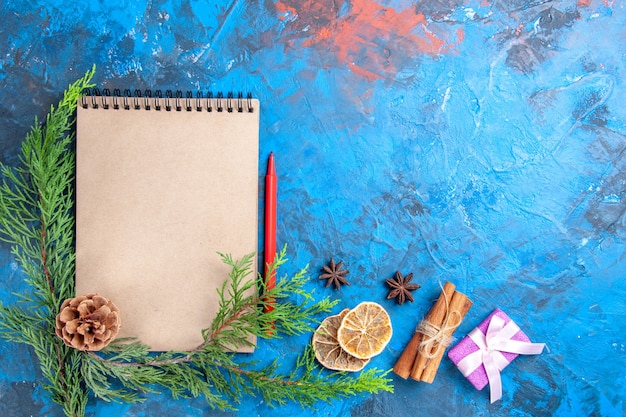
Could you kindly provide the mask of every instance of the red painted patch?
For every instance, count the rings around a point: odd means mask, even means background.
[[[280,13],[279,18],[281,20],[291,20],[297,13],[296,9],[283,3],[279,1],[279,2],[276,3],[276,10]]]
[[[421,54],[436,55],[450,52],[465,38],[462,28],[451,33],[447,27],[431,27],[424,15],[413,8],[398,11],[390,7],[385,7],[372,0],[353,0],[345,14],[339,15],[344,2],[324,2],[316,0],[291,1],[287,0],[279,5],[279,10],[294,10],[298,17],[293,23],[307,39],[302,43],[306,47],[319,47],[326,48],[333,53],[337,60],[362,77],[371,80],[392,77],[413,58]]]

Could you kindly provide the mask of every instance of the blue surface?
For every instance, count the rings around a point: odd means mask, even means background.
[[[279,179],[279,246],[287,242],[291,261],[282,271],[289,273],[309,263],[312,271],[311,290],[341,300],[337,311],[366,299],[381,303],[391,314],[395,334],[387,349],[368,366],[391,369],[418,323],[439,293],[439,283],[450,279],[475,302],[456,335],[463,336],[497,306],[514,319],[533,341],[548,343],[543,355],[519,358],[503,372],[503,400],[490,405],[487,390],[476,391],[445,358],[432,385],[394,378],[395,393],[358,397],[330,404],[320,403],[316,412],[293,405],[271,410],[260,398],[245,397],[238,413],[212,412],[201,400],[173,401],[168,395],[150,396],[143,405],[120,405],[91,401],[89,416],[214,416],[286,415],[353,416],[581,415],[617,416],[626,414],[625,281],[626,193],[626,2],[619,0],[539,1],[321,1],[317,0],[237,1],[216,6],[203,1],[95,2],[50,0],[4,1],[0,8],[0,160],[15,165],[21,141],[36,115],[44,116],[68,84],[96,63],[99,87],[250,91],[262,101],[260,141],[262,163],[273,149],[276,155]],[[0,341],[0,416],[63,415],[40,388],[38,365],[30,349]],[[397,270],[414,273],[421,287],[413,302],[399,306],[387,299],[384,281]],[[11,301],[11,292],[23,290],[22,277],[6,246],[0,246],[0,299]],[[335,292],[316,279],[317,271],[333,256],[347,263],[351,285]],[[261,341],[258,357],[279,357],[287,369],[307,342],[308,336],[272,343]]]

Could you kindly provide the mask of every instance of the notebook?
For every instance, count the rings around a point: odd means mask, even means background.
[[[118,337],[136,337],[154,351],[191,350],[203,342],[201,330],[209,327],[218,310],[218,289],[228,278],[230,268],[223,263],[218,253],[231,254],[235,260],[257,251],[258,209],[258,159],[259,103],[257,99],[218,95],[214,98],[183,98],[181,93],[121,95],[117,89],[113,95],[95,93],[79,99],[77,114],[76,153],[76,290],[78,295],[96,292],[113,301],[121,311],[121,328]],[[252,280],[256,277],[257,259],[253,263]]]

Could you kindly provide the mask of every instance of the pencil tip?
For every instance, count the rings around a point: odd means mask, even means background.
[[[271,175],[275,174],[275,169],[274,156],[273,152],[270,152],[269,158],[268,160],[267,173]]]

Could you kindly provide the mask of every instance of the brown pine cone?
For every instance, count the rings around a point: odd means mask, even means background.
[[[119,310],[112,302],[96,293],[92,293],[74,298],[65,299],[56,318],[56,335],[62,339],[65,344],[76,349],[86,351],[98,351],[107,346],[116,336],[121,324]]]

